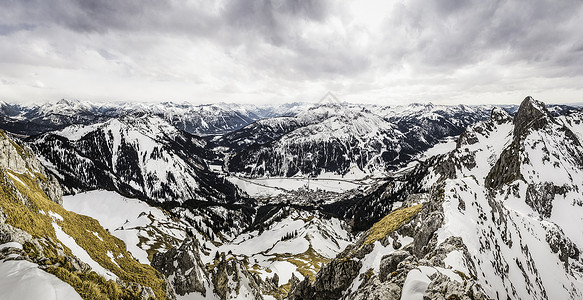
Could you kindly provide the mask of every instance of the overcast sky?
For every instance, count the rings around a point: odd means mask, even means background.
[[[124,100],[143,101],[274,103],[296,101],[316,101],[330,90],[342,101],[393,104],[413,102],[456,103],[519,103],[527,94],[549,103],[583,102],[583,2],[578,0],[470,1],[463,0],[357,1],[244,0],[240,1],[82,0],[0,0],[0,100],[16,102],[54,101],[63,98],[98,101]]]

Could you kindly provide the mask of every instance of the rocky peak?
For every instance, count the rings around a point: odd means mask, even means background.
[[[223,253],[220,257],[218,263],[212,270],[211,275],[215,293],[221,300],[232,299],[246,299],[263,300],[260,290],[261,290],[261,281],[260,277],[256,276],[249,272],[245,266],[245,263],[235,258],[227,258]]]
[[[522,102],[514,118],[514,136],[517,137],[521,136],[526,133],[528,129],[533,128],[534,130],[543,128],[546,125],[551,122],[555,122],[553,117],[547,109],[544,103],[540,101],[534,99],[530,96],[527,96]]]
[[[465,131],[461,133],[457,141],[456,146],[457,149],[461,148],[464,145],[472,145],[479,142],[477,135],[492,131],[496,125],[501,125],[507,123],[512,122],[512,117],[504,108],[498,107],[494,107],[491,111],[490,118],[487,122],[483,122],[468,126]]]
[[[491,115],[490,119],[500,125],[501,124],[512,121],[512,117],[510,115],[504,108],[498,107],[494,107],[491,112]]]
[[[175,293],[181,296],[192,293],[200,293],[205,297],[207,292],[207,288],[210,284],[206,269],[200,257],[200,249],[199,242],[193,238],[187,238],[180,246],[171,249],[165,253],[158,253],[154,255],[151,265],[165,276],[169,280],[168,284],[174,289]]]

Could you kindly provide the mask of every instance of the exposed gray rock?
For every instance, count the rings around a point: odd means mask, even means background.
[[[155,254],[152,260],[151,265],[160,272],[167,278],[171,278],[169,281],[176,294],[183,296],[190,293],[201,293],[203,296],[206,295],[207,291],[205,286],[209,286],[209,278],[204,265],[200,258],[200,247],[198,241],[193,238],[187,238],[179,248],[173,248],[165,253],[159,253]]]
[[[27,161],[22,157],[27,154],[24,149],[13,142],[4,132],[0,132],[0,164],[3,168],[10,169],[16,172],[21,173],[27,172],[29,169]]]
[[[393,282],[383,282],[379,280],[375,275],[369,279],[366,285],[361,286],[358,290],[351,294],[344,299],[359,300],[397,300],[401,299],[401,294],[402,288],[397,284]]]
[[[432,280],[425,293],[423,298],[424,300],[443,299],[457,299],[462,300],[485,299],[490,299],[484,293],[481,287],[477,283],[471,282],[459,282],[441,273],[435,273],[437,274]]]
[[[143,286],[142,286],[140,294],[140,298],[143,300],[156,299],[155,294],[152,288],[151,287]]]
[[[396,271],[399,264],[401,262],[405,259],[411,255],[409,252],[400,250],[402,251],[396,251],[388,255],[386,255],[381,258],[379,275],[379,279],[384,282],[392,272]]]
[[[78,258],[77,257],[65,256],[65,261],[71,264],[72,271],[86,273],[91,271],[91,267],[86,263],[82,261]]]
[[[559,259],[564,263],[566,269],[569,267],[569,258],[576,260],[578,260],[580,255],[580,251],[578,247],[569,239],[565,235],[560,228],[556,227],[557,228],[549,228],[547,234],[546,239],[553,253],[557,253],[559,255]]]
[[[0,224],[2,224],[6,222],[7,218],[6,214],[4,212],[1,207],[0,210]]]
[[[422,219],[423,224],[419,227],[414,237],[413,249],[413,253],[418,257],[423,257],[425,253],[429,252],[428,245],[433,236],[435,231],[441,227],[443,220],[443,212],[439,211],[434,211],[427,216]]]
[[[143,286],[137,283],[133,282],[128,283],[118,280],[117,283],[124,287],[134,291],[138,293],[141,297],[138,299],[145,300],[156,299],[156,296],[151,287]]]
[[[518,137],[522,136],[527,133],[529,129],[541,129],[549,123],[555,121],[543,102],[536,100],[529,96],[522,101],[522,102],[515,116],[513,121],[515,126],[514,129],[514,136]]]
[[[344,259],[335,259],[323,267],[318,273],[313,284],[308,279],[304,279],[297,287],[290,292],[289,299],[339,299],[344,291],[348,288],[354,279],[358,276],[362,263],[360,260]]]
[[[529,184],[526,191],[526,195],[525,202],[536,211],[544,218],[550,218],[553,206],[553,201],[557,195],[565,195],[570,189],[566,186],[557,186],[550,182],[546,182],[539,184]]]
[[[504,149],[504,150],[495,164],[489,172],[485,180],[486,188],[497,189],[505,184],[510,183],[516,180],[525,180],[520,172],[520,165],[521,167],[520,156],[521,151],[520,148],[520,141],[514,140],[511,145]]]
[[[348,259],[350,260],[334,260],[329,264],[323,267],[320,273],[318,271],[314,285],[314,289],[318,294],[326,291],[334,295],[338,295],[349,286],[353,279],[357,276],[363,262]]]
[[[59,183],[55,176],[51,174],[45,173],[46,181],[39,178],[37,178],[37,182],[39,186],[45,193],[49,198],[52,201],[62,206],[63,202],[62,198],[63,192]]]
[[[494,121],[495,123],[499,125],[509,122],[513,121],[512,117],[504,108],[498,107],[494,107],[491,112],[491,115],[490,120]]]
[[[219,262],[212,271],[211,276],[215,294],[218,295],[221,300],[242,298],[263,299],[260,291],[261,279],[247,271],[243,263],[235,258],[226,259],[224,253],[220,258]],[[249,290],[245,290],[251,294],[243,295],[239,295],[240,289],[244,283]]]
[[[46,193],[50,200],[62,206],[62,190],[58,182],[55,177],[47,172],[31,150],[27,147],[22,146],[18,144],[11,139],[4,132],[0,131],[0,167],[6,169],[19,173],[36,173],[35,179],[40,188]]]
[[[8,224],[0,224],[0,244],[10,242],[17,242],[21,244],[25,244],[27,242],[32,242],[33,238],[30,234],[18,228],[12,226]]]
[[[497,189],[504,185],[512,182],[516,180],[524,180],[523,176],[520,172],[520,167],[523,162],[521,160],[521,153],[523,153],[524,147],[523,138],[532,130],[544,129],[549,124],[558,124],[554,118],[547,109],[545,104],[529,96],[524,99],[513,119],[514,127],[513,135],[514,135],[513,141],[502,153],[497,161],[488,174],[485,181],[486,187],[493,189]],[[571,156],[581,165],[583,160],[580,153],[575,153]],[[563,126],[560,130],[564,131],[565,135],[572,137],[576,136],[570,130]],[[578,138],[570,138],[567,142],[576,145],[580,145]]]

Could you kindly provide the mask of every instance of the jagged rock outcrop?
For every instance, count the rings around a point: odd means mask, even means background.
[[[165,276],[176,294],[182,296],[193,293],[199,293],[205,296],[213,291],[207,291],[210,285],[210,281],[205,266],[201,260],[200,255],[200,246],[198,242],[195,238],[188,238],[177,248],[173,248],[164,253],[156,253],[152,260],[151,265]]]
[[[350,259],[344,260],[335,259],[321,269],[317,275],[313,286],[308,279],[306,279],[300,283],[289,297],[291,299],[316,299],[320,300],[329,299],[337,299],[341,296],[343,291],[347,289],[352,281],[357,276],[362,264],[362,262]]]
[[[527,130],[532,129],[536,130],[541,129],[551,122],[555,122],[555,121],[543,102],[534,99],[530,96],[527,96],[522,102],[513,120],[514,126],[514,137],[520,137],[527,133]]]
[[[379,276],[380,281],[386,281],[389,275],[397,270],[399,264],[407,258],[412,255],[407,251],[399,250],[384,256],[381,259],[380,265]]]
[[[485,183],[487,187],[496,189],[505,184],[518,180],[527,181],[521,171],[521,165],[529,163],[529,157],[524,155],[524,150],[527,146],[534,147],[537,145],[527,145],[529,142],[525,140],[529,134],[534,131],[539,131],[549,135],[561,135],[565,137],[560,140],[566,145],[565,149],[568,154],[570,159],[579,167],[583,166],[583,154],[576,150],[581,144],[576,135],[567,127],[558,123],[543,103],[529,96],[524,99],[513,119],[514,126],[512,143],[501,153],[499,159],[489,172]],[[546,146],[542,146],[543,154],[548,157],[550,149]]]
[[[57,204],[62,205],[62,190],[57,180],[53,175],[48,173],[30,149],[17,144],[10,139],[3,131],[0,131],[0,166],[5,169],[9,169],[15,172],[21,173],[25,173],[29,172],[34,174],[38,174],[38,176],[33,176],[36,182],[51,200]]]
[[[505,123],[510,122],[514,119],[512,117],[504,108],[500,107],[494,107],[491,112],[490,119],[489,121],[494,121],[497,125],[501,125]]]
[[[261,280],[257,277],[248,271],[244,264],[240,261],[234,258],[226,259],[224,253],[220,257],[218,263],[211,272],[211,276],[215,294],[222,300],[231,299],[250,299],[261,300],[264,298],[261,294]]]
[[[500,107],[494,107],[491,112],[490,119],[484,122],[478,123],[473,126],[468,127],[464,132],[460,134],[456,143],[456,147],[459,148],[464,145],[471,145],[475,144],[479,142],[478,135],[481,134],[485,134],[490,131],[496,126],[512,122],[513,118],[506,110]]]
[[[513,119],[514,128],[513,133],[514,138],[511,145],[504,150],[497,162],[491,170],[486,179],[486,185],[491,188],[498,188],[504,184],[512,182],[516,180],[524,179],[520,171],[521,162],[520,157],[521,148],[524,147],[520,140],[527,134],[530,129],[538,129],[543,128],[547,123],[555,121],[542,103],[533,99],[532,97],[528,96],[522,102],[518,111]]]
[[[571,189],[567,186],[557,186],[550,182],[543,182],[545,183],[533,184],[529,184],[527,188],[526,193],[525,202],[541,215],[541,216],[545,218],[550,218],[553,207],[553,201],[557,195],[564,195]]]

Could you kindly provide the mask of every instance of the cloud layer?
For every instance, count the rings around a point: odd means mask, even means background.
[[[579,1],[514,0],[510,1],[370,1],[280,0],[211,1],[105,0],[101,1],[65,0],[0,0],[0,96],[3,100],[28,102],[64,98],[103,100],[219,102],[256,102],[315,101],[330,90],[346,101],[394,104],[418,101],[453,103],[515,103],[528,94],[549,102],[583,102],[583,36],[579,29],[583,14],[583,4]]]

